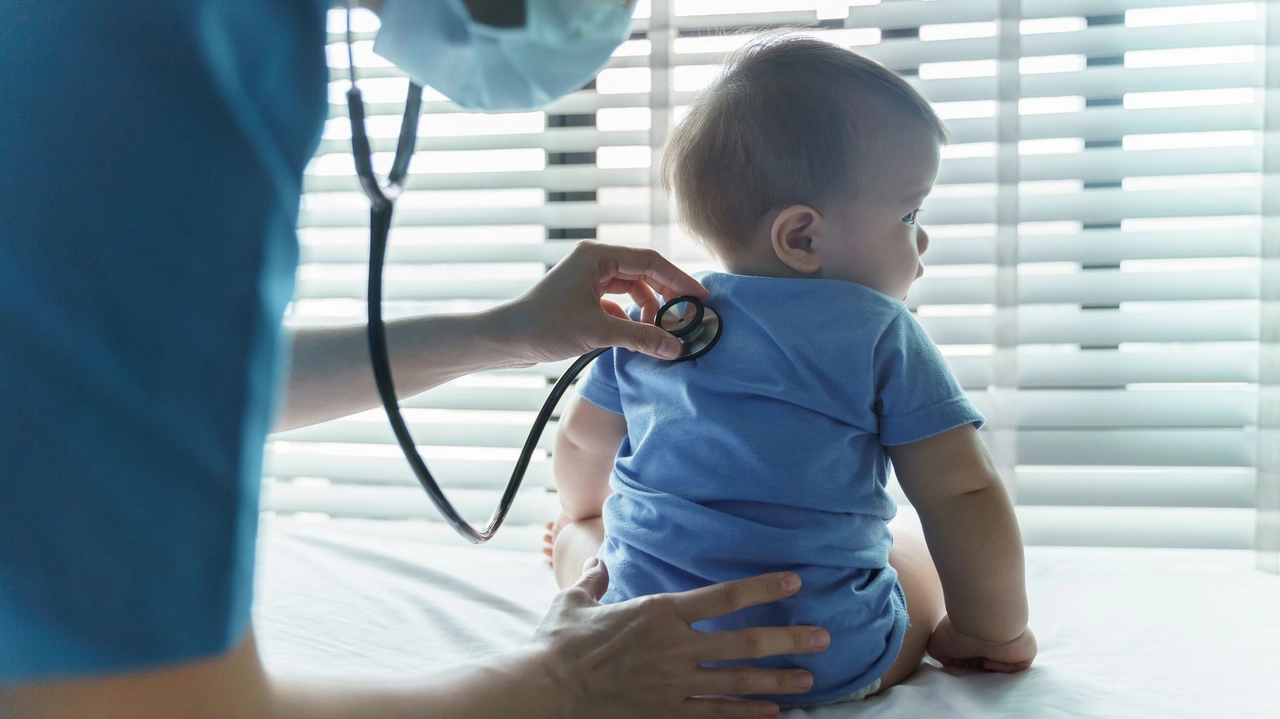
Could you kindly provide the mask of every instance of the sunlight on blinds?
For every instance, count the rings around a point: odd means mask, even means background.
[[[390,241],[386,315],[482,309],[518,295],[582,238],[658,247],[689,269],[711,268],[709,257],[670,220],[674,212],[653,182],[657,145],[730,52],[763,30],[792,26],[865,54],[905,76],[933,103],[953,134],[923,218],[934,241],[909,303],[992,425],[987,437],[1018,503],[1025,537],[1030,543],[1253,547],[1259,438],[1260,343],[1263,327],[1263,160],[1267,43],[1264,3],[1170,0],[897,0],[852,2],[760,0],[655,0],[638,4],[632,35],[590,85],[538,112],[488,116],[464,112],[429,90],[408,189]],[[414,482],[378,412],[278,435],[269,445],[264,505],[271,512],[354,522],[413,520],[439,529],[440,541],[454,541]],[[416,440],[471,518],[487,516],[536,409],[566,362],[525,371],[484,372],[405,401]],[[353,173],[345,115],[344,15],[330,13],[331,115],[320,150],[308,170],[300,223],[303,263],[289,321],[297,326],[361,321],[367,212]],[[376,165],[385,173],[395,144],[406,79],[371,51],[377,18],[357,12],[355,57],[367,101]],[[535,549],[539,524],[552,515],[549,431],[500,545]]]

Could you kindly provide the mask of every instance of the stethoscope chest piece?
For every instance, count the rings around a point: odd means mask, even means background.
[[[696,359],[707,353],[717,342],[721,334],[723,326],[717,313],[713,310],[704,306],[696,297],[684,296],[667,301],[660,309],[655,320],[656,325],[666,330],[681,342],[681,354],[672,361],[684,361]]]

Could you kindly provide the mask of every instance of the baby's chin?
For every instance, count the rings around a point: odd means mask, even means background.
[[[921,278],[924,274],[924,268],[922,264],[918,268],[916,275],[909,286],[907,291],[900,299],[905,302],[910,291],[911,287],[913,287],[915,282]]]

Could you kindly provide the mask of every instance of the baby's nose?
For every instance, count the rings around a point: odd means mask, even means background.
[[[917,236],[918,254],[921,255],[925,254],[929,246],[929,236],[923,227],[917,228]]]

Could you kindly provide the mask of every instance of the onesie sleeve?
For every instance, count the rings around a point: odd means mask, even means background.
[[[616,369],[616,349],[610,349],[602,354],[588,369],[577,385],[577,390],[584,400],[616,414],[623,414]]]
[[[874,408],[877,415],[881,444],[898,445],[919,441],[968,423],[980,428],[985,420],[968,400],[937,347],[905,307],[886,327],[876,343],[873,359],[875,390]]]
[[[577,391],[582,397],[593,404],[616,414],[624,414],[618,380],[618,368],[619,354],[615,347],[606,351],[588,368],[577,385]],[[641,314],[640,307],[632,305],[625,310],[633,321],[639,321]]]

